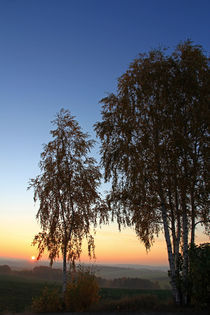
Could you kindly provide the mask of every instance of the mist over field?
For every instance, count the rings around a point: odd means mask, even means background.
[[[123,270],[126,274],[128,273],[135,274],[141,271],[141,273],[151,271],[158,271],[167,272],[169,267],[166,265],[154,265],[132,264],[124,264],[98,263],[81,263],[82,265],[94,268],[98,273],[101,270],[114,270],[117,272],[115,273],[122,272],[123,274]],[[41,266],[49,266],[49,261],[44,260],[38,261],[32,261],[23,259],[7,258],[0,258],[0,265],[7,265],[11,267],[12,269],[16,270],[33,269],[34,267]],[[62,262],[57,261],[53,263],[53,268],[57,268],[62,269]]]
[[[97,264],[80,264],[81,267],[92,272],[97,278],[98,283],[100,287],[112,287],[143,288],[147,287],[151,289],[170,289],[169,279],[168,277],[167,266],[158,266],[122,264],[115,265],[107,264],[109,265]],[[51,268],[48,261],[33,261],[9,259],[0,259],[0,274],[6,274],[10,276],[21,277],[38,280],[61,282],[62,280],[62,262],[55,262]]]

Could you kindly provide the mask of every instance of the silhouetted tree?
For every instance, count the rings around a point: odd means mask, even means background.
[[[170,55],[166,55],[165,50],[154,50],[146,54],[141,54],[130,66],[126,73],[119,78],[117,95],[111,94],[102,100],[102,121],[95,124],[95,129],[102,142],[101,151],[106,181],[112,180],[112,188],[106,199],[119,223],[119,228],[123,225],[134,226],[138,237],[145,245],[148,250],[159,232],[163,228],[167,247],[170,270],[171,283],[175,300],[179,305],[181,297],[177,284],[177,279],[179,275],[179,255],[182,247],[183,263],[182,276],[187,287],[188,269],[188,256],[189,234],[191,230],[191,243],[194,244],[195,227],[198,222],[202,222],[208,231],[209,215],[208,203],[209,185],[207,180],[208,168],[208,140],[209,134],[208,115],[210,78],[209,73],[209,60],[205,55],[201,47],[192,45],[192,42],[188,41],[177,46],[176,50]],[[183,301],[187,304],[187,295],[185,290]]]
[[[101,174],[93,158],[89,156],[89,152],[93,145],[94,141],[88,139],[88,135],[82,132],[80,127],[77,122],[68,110],[62,109],[57,115],[55,120],[52,123],[57,127],[49,132],[54,139],[44,146],[44,150],[41,154],[40,169],[42,173],[34,179],[30,180],[29,188],[34,188],[34,201],[39,200],[39,209],[37,215],[42,231],[34,237],[33,245],[37,245],[39,252],[38,259],[41,257],[45,249],[49,252],[50,265],[61,253],[63,258],[63,291],[66,291],[66,265],[67,261],[74,263],[80,256],[83,237],[87,238],[89,256],[94,255],[94,239],[90,231],[91,225],[96,226],[98,215],[101,221],[104,217],[105,213],[97,189],[100,183]]]

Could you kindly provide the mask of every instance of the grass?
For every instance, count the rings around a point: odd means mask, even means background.
[[[30,308],[32,301],[33,297],[39,296],[45,286],[59,286],[34,279],[28,279],[23,277],[11,275],[0,275],[0,312],[6,311],[15,312],[22,312]]]
[[[91,311],[106,312],[120,311],[125,312],[152,311],[158,314],[164,314],[165,311],[176,312],[182,312],[182,314],[194,314],[194,309],[178,309],[171,303],[172,299],[172,294],[170,290],[143,290],[125,289],[104,288],[100,289],[100,299],[98,304],[92,307]],[[4,314],[11,313],[29,311],[34,297],[40,296],[44,287],[55,288],[61,289],[61,284],[49,282],[44,282],[41,280],[12,275],[0,275],[0,314]],[[208,314],[207,310],[199,311],[197,314]]]
[[[146,310],[165,310],[168,306],[171,307],[172,299],[172,292],[169,290],[148,290],[122,289],[102,288],[100,291],[101,300],[99,302],[92,310],[99,311],[106,311],[110,312],[115,311],[121,311],[136,312]]]
[[[139,295],[144,295],[148,294],[156,296],[159,300],[167,300],[170,298],[172,298],[172,294],[170,290],[152,290],[124,289],[118,289],[106,288],[102,288],[100,291],[100,295],[102,300],[112,299],[113,300],[118,300],[125,297],[131,297]]]
[[[40,295],[44,287],[48,286],[48,287],[52,288],[52,287],[61,289],[61,285],[56,283],[48,282],[44,282],[38,279],[32,279],[19,276],[11,275],[0,275],[0,312],[23,312],[29,310],[32,303],[32,299]],[[107,310],[114,310],[120,307],[127,307],[129,310],[132,306],[132,303],[141,305],[145,305],[145,296],[146,298],[146,302],[149,306],[160,301],[168,301],[171,297],[171,291],[167,290],[143,290],[121,289],[117,289],[101,288],[100,293],[101,300],[98,307]]]

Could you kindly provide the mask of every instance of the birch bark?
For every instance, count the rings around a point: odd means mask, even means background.
[[[165,205],[166,204],[162,203],[162,217],[163,221],[165,238],[167,246],[168,256],[169,263],[171,275],[170,274],[171,279],[170,284],[171,282],[173,296],[177,305],[180,305],[180,296],[176,281],[176,274],[174,256],[172,250],[172,246],[170,236],[168,224],[167,219],[167,217]]]
[[[66,245],[64,246],[63,257],[63,279],[62,290],[62,294],[64,295],[66,291],[67,278],[67,274],[66,261]]]
[[[186,210],[187,210],[185,205],[185,208],[183,212],[183,280],[184,288],[183,297],[183,301],[184,305],[187,305],[188,303],[188,223]]]

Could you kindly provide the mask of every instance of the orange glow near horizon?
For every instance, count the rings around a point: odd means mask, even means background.
[[[92,262],[110,264],[133,264],[164,265],[168,264],[167,252],[164,237],[161,233],[154,243],[149,252],[146,252],[144,245],[137,239],[135,232],[131,229],[125,229],[119,232],[116,225],[112,224],[109,226],[105,226],[97,231],[95,238],[96,252],[96,259]],[[34,236],[37,232],[37,227],[30,230],[29,228],[24,231],[20,229],[16,228],[13,229],[13,233],[8,235],[8,232],[6,228],[0,230],[0,239],[5,239],[4,243],[1,243],[1,247],[0,256],[6,258],[27,259],[25,260],[35,261],[38,254],[37,249],[30,244]],[[83,252],[81,258],[81,262],[91,262],[87,254],[87,245],[84,241],[83,248]],[[197,243],[209,242],[207,236],[200,234],[199,238],[197,238]],[[41,260],[48,260],[48,255],[46,251]]]
[[[96,253],[96,263],[112,263],[151,264],[167,264],[166,250],[164,248],[161,239],[158,239],[152,248],[150,252],[146,253],[144,246],[138,240],[133,231],[126,229],[119,233],[115,225],[110,225],[98,230],[95,237]],[[31,245],[31,242],[35,233],[31,232],[26,235],[20,236],[20,231],[18,230],[13,230],[13,234],[9,236],[3,244],[1,244],[1,249],[0,256],[10,258],[24,259],[34,261],[35,261],[38,254],[37,248]],[[87,252],[87,244],[84,240],[83,251],[81,258],[82,262],[90,262]],[[48,260],[48,255],[46,251],[41,260]],[[2,231],[0,231],[0,238],[3,239]],[[160,254],[160,246],[162,254]]]

